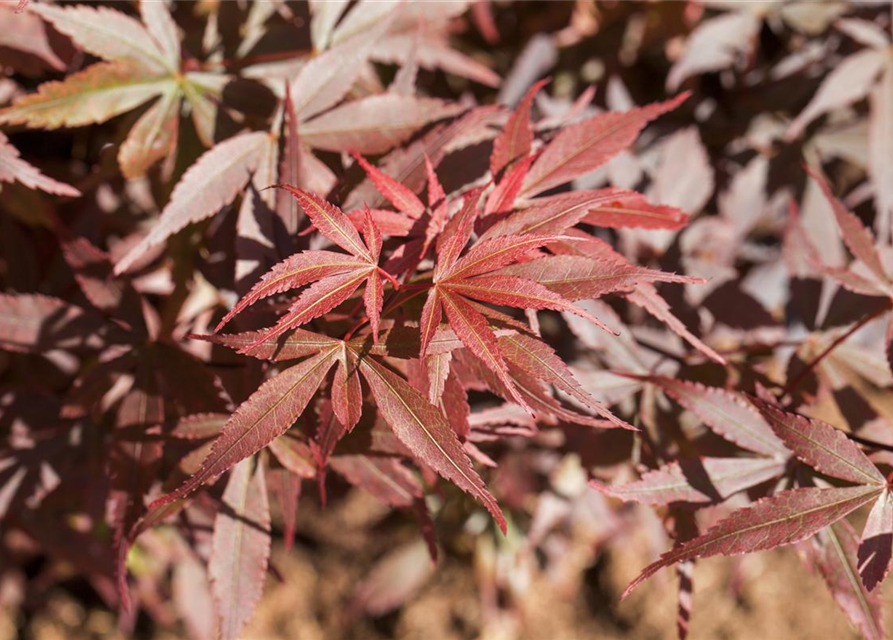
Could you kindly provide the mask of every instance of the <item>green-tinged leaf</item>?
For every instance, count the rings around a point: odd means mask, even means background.
[[[30,10],[50,22],[59,31],[70,37],[82,49],[96,56],[109,61],[123,61],[142,67],[157,74],[176,70],[143,25],[138,21],[123,13],[106,7],[93,7],[85,5],[65,6],[35,3]]]
[[[159,78],[140,67],[127,63],[96,63],[83,71],[70,75],[63,81],[53,81],[42,84],[36,93],[26,95],[16,100],[13,106],[0,110],[0,124],[23,124],[33,128],[53,129],[65,126],[72,127],[103,122],[115,116],[130,110],[169,90],[174,81],[167,78]]]
[[[123,174],[129,178],[142,177],[155,162],[172,154],[176,150],[178,135],[181,91],[176,84],[170,83],[158,101],[153,104],[140,118],[131,130],[120,148],[118,158]]]

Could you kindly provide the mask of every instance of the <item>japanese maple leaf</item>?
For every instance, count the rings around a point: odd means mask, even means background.
[[[365,282],[364,304],[376,341],[383,299],[383,286],[385,278],[398,286],[392,276],[378,266],[383,237],[371,216],[367,212],[362,239],[350,220],[341,210],[310,192],[287,185],[283,187],[295,197],[313,224],[324,237],[349,253],[345,254],[328,251],[305,251],[294,255],[274,266],[220,322],[214,331],[219,331],[230,319],[257,301],[279,293],[313,283],[299,295],[288,311],[263,339],[273,339],[291,329],[296,328],[330,311],[348,299]],[[245,353],[258,346],[259,342],[245,347],[240,352]]]
[[[599,320],[534,280],[510,275],[499,275],[492,273],[547,244],[574,239],[569,237],[548,235],[506,236],[476,243],[465,256],[459,257],[472,234],[482,189],[474,189],[467,195],[462,209],[449,221],[437,242],[437,259],[433,272],[432,282],[420,321],[421,345],[420,356],[425,357],[428,346],[445,314],[449,325],[467,348],[500,378],[520,405],[528,407],[527,402],[515,389],[495,335],[479,302],[525,309],[550,309],[571,312],[587,318],[608,330]]]
[[[390,21],[386,19],[375,23],[345,42],[308,61],[295,75],[284,83],[268,80],[271,89],[282,97],[268,131],[244,131],[210,148],[185,172],[175,188],[156,225],[116,264],[116,272],[122,273],[132,268],[148,251],[188,225],[211,217],[242,195],[238,218],[237,267],[237,289],[241,294],[246,277],[258,262],[265,268],[290,252],[277,253],[272,229],[276,226],[266,213],[273,210],[281,220],[287,234],[297,233],[297,207],[265,189],[274,184],[289,184],[318,193],[329,193],[337,178],[326,164],[313,155],[312,149],[343,151],[354,148],[371,153],[382,153],[399,144],[427,123],[456,115],[463,107],[435,99],[387,92],[353,100],[345,99],[362,74],[374,43],[387,29]]]
[[[28,10],[40,16],[70,38],[83,50],[104,60],[68,77],[62,82],[52,81],[41,85],[36,93],[23,96],[12,106],[0,111],[0,123],[21,124],[34,128],[72,127],[104,122],[150,101],[155,102],[137,121],[119,150],[118,159],[124,174],[129,177],[142,176],[155,162],[172,155],[176,147],[182,101],[189,104],[196,131],[206,147],[212,145],[218,103],[224,85],[230,80],[224,75],[186,69],[183,64],[179,34],[165,3],[144,1],[140,3],[141,22],[121,12],[104,7],[96,8],[84,5],[60,6],[41,3],[29,5]]]
[[[701,535],[678,546],[647,567],[626,589],[624,596],[663,567],[695,558],[717,555],[734,555],[768,549],[804,540],[836,522],[863,505],[874,502],[880,512],[888,512],[888,484],[884,476],[862,450],[842,432],[825,423],[787,412],[766,400],[750,398],[774,433],[796,457],[819,473],[851,484],[843,487],[801,487],[777,493],[736,511]],[[890,556],[887,552],[882,559],[866,559],[862,578],[871,589],[887,571]],[[870,550],[879,532],[889,529],[889,524],[869,523],[863,543]]]

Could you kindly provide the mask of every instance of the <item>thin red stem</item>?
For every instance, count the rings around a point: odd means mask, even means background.
[[[869,322],[891,308],[889,303],[866,315],[843,334],[834,341],[815,358],[791,381],[787,384],[783,390],[783,396],[788,395],[799,386],[812,370],[821,363],[821,361],[837,348],[841,344]]]

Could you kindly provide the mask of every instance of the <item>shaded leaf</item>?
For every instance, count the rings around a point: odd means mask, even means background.
[[[677,379],[649,375],[646,380],[661,387],[668,395],[694,414],[713,431],[727,440],[741,447],[754,452],[777,458],[787,458],[791,454],[760,413],[740,395],[736,392]]]
[[[675,461],[645,473],[638,481],[623,485],[606,485],[591,479],[590,485],[606,494],[623,500],[653,505],[667,505],[675,502],[694,503],[709,503],[724,500],[733,494],[777,477],[784,471],[785,462],[776,459],[758,458],[707,458]]]
[[[19,182],[32,189],[38,189],[51,194],[70,197],[77,197],[81,195],[76,188],[48,177],[38,169],[21,158],[17,149],[12,145],[4,134],[0,131],[0,182]]]
[[[865,587],[868,591],[873,591],[885,578],[890,569],[891,557],[893,557],[893,495],[889,490],[885,490],[878,498],[869,515],[864,528],[857,555],[859,572]]]
[[[190,224],[211,217],[240,194],[263,158],[270,139],[266,132],[250,132],[238,135],[222,142],[203,154],[195,164],[185,173],[172,192],[170,200],[162,212],[160,219],[145,238],[116,263],[115,272],[120,274],[125,272],[150,249]]]
[[[209,574],[218,620],[218,636],[223,640],[236,640],[252,616],[261,596],[271,549],[270,516],[265,477],[262,466],[258,464],[255,473],[251,473],[252,461],[247,459],[235,466],[230,476],[214,526],[209,564]]]

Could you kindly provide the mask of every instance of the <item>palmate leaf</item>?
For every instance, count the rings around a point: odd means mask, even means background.
[[[717,555],[736,555],[769,549],[803,540],[841,519],[859,507],[876,499],[885,490],[880,485],[860,485],[843,488],[801,488],[785,491],[759,501],[750,506],[737,510],[702,535],[662,555],[660,559],[647,567],[624,591],[623,597],[662,568],[682,561]]]
[[[178,33],[165,3],[147,1],[140,3],[142,23],[125,14],[108,8],[79,5],[65,7],[40,3],[31,10],[74,41],[82,49],[105,60],[68,77],[62,82],[48,82],[39,87],[37,93],[23,96],[12,106],[0,112],[0,121],[42,128],[70,127],[102,122],[157,98],[157,102],[138,121],[119,150],[119,162],[126,177],[141,177],[152,164],[175,151],[181,103],[184,99],[190,104],[194,124],[201,140],[207,147],[212,144],[217,108],[216,103],[227,80],[226,76],[182,69]]]
[[[268,497],[263,466],[259,463],[252,474],[252,460],[246,459],[234,467],[223,495],[221,507],[215,519],[208,567],[218,624],[218,637],[222,640],[235,640],[241,636],[241,631],[253,614],[261,596],[271,549],[271,524]]]
[[[367,215],[364,230],[365,241],[361,239],[349,217],[333,205],[303,190],[288,186],[284,187],[295,196],[312,222],[326,238],[350,252],[359,263],[350,269],[324,266],[332,264],[331,252],[314,252],[308,259],[292,258],[276,266],[268,275],[269,281],[263,280],[248,294],[246,303],[238,307],[239,311],[252,302],[286,288],[303,285],[307,276],[317,277],[324,276],[301,293],[286,313],[260,340],[269,340],[328,312],[344,302],[366,281],[364,301],[374,337],[377,341],[379,318],[383,301],[383,288],[382,275],[395,284],[393,278],[377,266],[382,244],[382,237],[371,217]],[[324,268],[307,271],[302,269],[317,259]],[[248,345],[244,351],[249,351],[257,345]],[[218,327],[233,316],[229,314]]]

